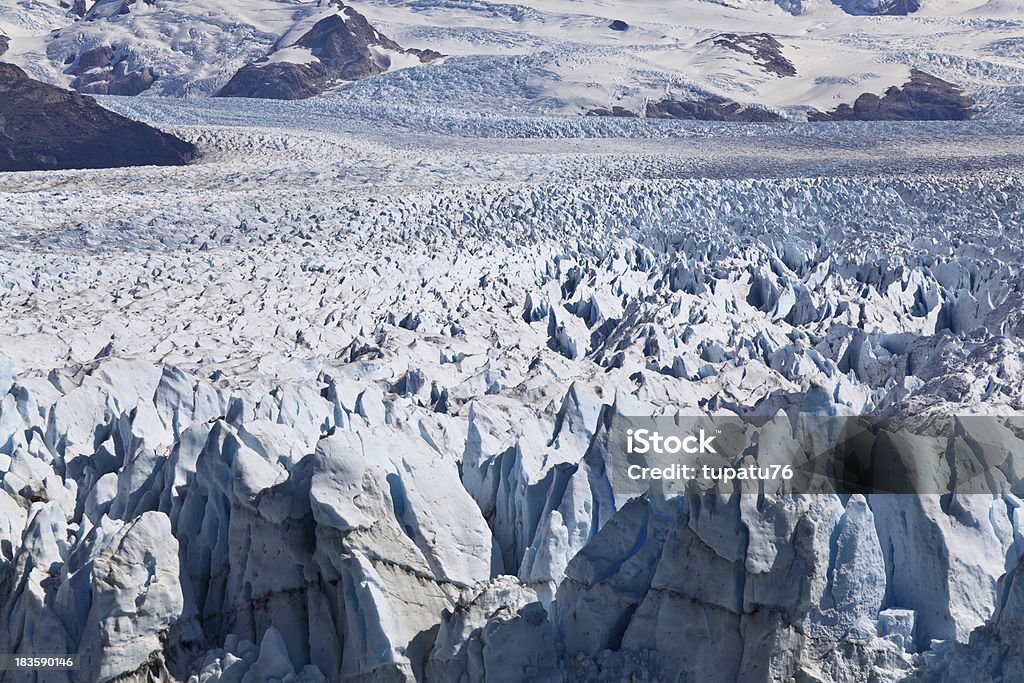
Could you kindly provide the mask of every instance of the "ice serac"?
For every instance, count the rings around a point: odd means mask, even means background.
[[[532,680],[553,683],[562,681],[556,640],[545,610],[538,601],[536,593],[511,577],[499,576],[492,581],[463,592],[455,606],[445,610],[423,669],[424,680],[445,681],[457,680],[480,681],[513,681]]]
[[[306,115],[274,120],[315,130],[261,128],[287,105],[234,100],[171,103],[134,98],[121,105],[187,117],[212,110],[242,126],[191,128],[224,156],[200,168],[70,174],[86,189],[54,189],[68,174],[6,176],[1,196],[0,474],[0,653],[78,652],[88,663],[80,678],[197,681],[615,681],[629,680],[896,681],[946,665],[954,681],[974,662],[1007,678],[1014,671],[1023,451],[1014,429],[976,429],[965,420],[949,436],[893,441],[891,450],[939,465],[925,472],[935,487],[984,443],[997,492],[943,496],[672,494],[622,485],[610,426],[623,416],[775,416],[743,456],[765,463],[791,451],[795,416],[908,415],[926,422],[958,414],[1020,415],[1024,377],[1021,177],[1003,172],[1005,138],[947,130],[940,143],[993,165],[967,175],[900,173],[923,158],[864,160],[879,149],[852,135],[837,153],[820,126],[804,127],[785,159],[754,159],[747,146],[792,142],[783,126],[765,138],[714,125],[698,129],[719,178],[693,178],[693,133],[642,140],[600,139],[600,154],[578,153],[579,141],[429,141],[330,132],[354,119]],[[493,132],[627,130],[622,120],[482,118],[457,123]],[[932,126],[900,126],[902,148],[933,156]],[[335,112],[326,98],[293,106],[304,112]]]
[[[1014,547],[1019,541],[1014,530],[1016,503],[985,494],[966,494],[944,501],[938,496],[897,496],[883,495],[871,497],[882,547],[885,551],[891,605],[915,610],[917,650],[926,649],[932,640],[965,640],[973,629],[983,623],[995,609],[996,582],[1006,569],[1006,563],[1020,552]],[[925,563],[940,570],[922,571],[921,565]],[[929,553],[922,555],[921,548],[929,548]]]
[[[21,69],[13,65],[0,63],[0,171],[12,171],[152,165],[183,165],[195,157],[195,148],[192,144],[144,124],[126,118],[104,109],[90,98],[30,79]]]
[[[333,424],[334,411],[312,408],[319,416],[312,423],[315,451],[295,462],[276,454],[271,442],[249,423],[238,429],[223,421],[215,422],[191,467],[178,460],[185,481],[192,480],[176,518],[188,580],[207,639],[224,643],[230,637],[261,643],[268,624],[276,626],[297,672],[309,666],[330,680],[360,680],[367,676],[400,679],[412,674],[411,654],[437,623],[442,610],[456,599],[462,589],[492,576],[492,534],[466,491],[449,486],[458,476],[456,462],[418,438],[416,431],[380,427],[359,432],[339,431]],[[271,418],[293,428],[302,427],[306,405],[294,416],[281,403],[281,412]],[[231,666],[224,658],[237,657],[228,650],[209,670]],[[368,396],[360,402],[362,411],[373,412]],[[362,420],[354,403],[346,406],[355,419]],[[317,394],[305,400],[323,401]]]
[[[1021,583],[1021,573],[1024,562],[1019,562],[999,580],[995,611],[987,622],[972,632],[966,642],[946,641],[927,656],[921,679],[927,683],[949,683],[962,680],[966,683],[995,683],[1021,680],[1021,673],[1024,669],[1024,652],[1022,648],[1024,629],[1024,590]]]
[[[576,680],[617,680],[638,674],[660,680],[670,679],[775,681],[788,679],[858,681],[866,668],[885,672],[883,680],[897,680],[914,668],[909,654],[892,639],[880,636],[879,616],[885,606],[885,569],[870,510],[863,498],[855,497],[844,507],[839,499],[821,496],[800,500],[757,501],[751,497],[735,495],[730,497],[691,497],[671,503],[638,500],[624,507],[571,562],[557,598],[570,676]],[[714,648],[673,647],[671,643],[716,643]]]
[[[310,496],[313,518],[317,521],[315,558],[326,581],[331,585],[345,634],[343,652],[328,673],[351,678],[375,673],[382,676],[411,674],[412,663],[405,652],[419,643],[436,624],[441,611],[456,599],[461,589],[491,576],[492,540],[483,518],[467,494],[443,488],[442,482],[454,475],[454,462],[430,464],[431,457],[422,444],[390,431],[376,430],[362,435],[337,433],[321,442],[314,457]]]
[[[168,674],[161,660],[169,630],[182,614],[184,603],[179,575],[178,546],[171,533],[170,519],[160,512],[146,512],[120,529],[92,562],[89,612],[83,627],[79,650],[82,668],[75,676],[92,681],[125,680],[125,674],[147,669],[137,674],[140,680]]]

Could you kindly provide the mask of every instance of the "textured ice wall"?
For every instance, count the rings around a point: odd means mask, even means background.
[[[80,651],[86,666],[62,680],[342,680],[621,680],[631,674],[661,680],[896,680],[927,663],[948,655],[989,657],[985,639],[1013,630],[1012,569],[1020,553],[1019,489],[994,497],[634,498],[615,491],[604,468],[603,425],[610,414],[800,410],[807,412],[1007,413],[1022,408],[1021,182],[1017,177],[594,181],[442,187],[398,195],[347,191],[290,170],[269,169],[279,193],[211,192],[162,181],[144,201],[127,189],[97,194],[44,190],[4,197],[7,236],[0,299],[7,318],[0,365],[0,619],[0,652]]]

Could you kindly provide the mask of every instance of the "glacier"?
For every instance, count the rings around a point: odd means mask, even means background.
[[[915,69],[967,89],[983,117],[1019,120],[1022,109],[1020,47],[1024,31],[1019,0],[672,0],[604,0],[599,4],[544,0],[504,2],[453,0],[351,0],[343,8],[324,0],[8,0],[0,4],[0,43],[7,45],[3,56],[36,79],[83,93],[204,98],[219,92],[241,69],[246,77],[227,90],[234,94],[294,97],[330,89],[340,96],[373,103],[451,106],[453,101],[492,113],[512,111],[580,115],[590,111],[618,109],[642,116],[655,103],[721,100],[796,121],[905,84]],[[364,54],[323,69],[315,56],[290,47],[319,21],[349,11],[364,15],[372,29],[361,40]],[[384,34],[397,44],[378,43]]]
[[[411,107],[417,118],[326,98],[292,104],[104,98],[103,103],[195,142],[204,154],[194,166],[7,174],[0,188],[0,602],[0,654],[79,653],[80,667],[70,672],[0,672],[0,681],[346,681],[787,681],[1014,680],[1020,669],[1021,487],[1012,480],[998,492],[965,495],[632,495],[610,477],[607,426],[612,416],[802,412],[808,414],[1019,415],[1024,407],[1024,181],[1019,129],[978,123],[743,126],[487,116]],[[1021,450],[1015,433],[983,436],[1002,441],[1014,467]]]

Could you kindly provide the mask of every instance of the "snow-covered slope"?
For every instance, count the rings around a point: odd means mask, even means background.
[[[452,118],[400,109],[389,118],[332,98],[287,103],[127,98],[104,101],[198,143],[203,162],[189,167],[6,175],[0,184],[0,596],[0,653],[82,653],[80,672],[46,680],[343,681],[865,681],[897,681],[940,657],[995,615],[994,633],[1015,633],[1012,578],[996,583],[1021,555],[1020,489],[968,496],[639,496],[618,488],[610,471],[606,423],[614,415],[701,413],[790,406],[809,412],[1008,415],[1024,413],[1023,150],[1018,129],[983,124],[690,126],[588,119]],[[546,134],[541,140],[472,137],[480,130]]]
[[[276,99],[302,99],[320,94],[342,83],[369,78],[388,71],[422,64],[442,56],[434,51],[407,50],[377,31],[355,10],[340,3],[332,3],[323,10],[290,31],[279,40],[274,51],[267,57],[243,67],[217,92],[218,96]]]
[[[420,69],[396,69],[407,64],[391,54],[394,72],[372,78],[373,85],[350,87],[352,97],[386,96],[404,102],[446,97],[449,104],[496,109],[503,98],[513,94],[523,108],[574,114],[615,106],[642,114],[646,101],[714,96],[798,114],[808,107],[828,111],[867,92],[881,94],[890,86],[905,84],[913,67],[964,87],[988,116],[1019,115],[1024,68],[1019,47],[1024,35],[1020,6],[1005,1],[931,0],[908,16],[868,16],[877,9],[897,11],[915,3],[845,2],[854,15],[825,0],[807,0],[784,8],[767,0],[719,3],[702,0],[607,0],[595,4],[552,0],[524,0],[515,4],[453,0],[354,0],[348,5],[367,17],[373,27],[405,48],[432,50],[454,57]],[[326,0],[275,0],[100,2],[83,9],[84,17],[49,2],[23,3],[5,0],[0,5],[0,28],[13,38],[8,58],[43,80],[95,90],[100,80],[78,61],[90,50],[111,49],[110,66],[97,68],[142,75],[147,68],[156,79],[142,92],[152,95],[208,95],[217,91],[243,66],[266,58],[276,63],[307,59],[290,48],[322,15],[336,11]],[[796,68],[793,75],[768,70],[756,54],[723,46],[716,36],[769,34],[781,44],[781,55]],[[522,84],[514,94],[499,89],[507,72],[522,72]],[[491,100],[476,101],[475,91],[491,92]]]
[[[726,3],[686,2],[604,2],[585,6],[570,2],[525,1],[515,6],[451,2],[406,3],[364,0],[355,4],[368,18],[404,45],[427,40],[444,54],[467,56],[475,65],[480,52],[499,57],[477,69],[482,80],[499,62],[506,68],[526,69],[523,99],[558,112],[577,113],[593,108],[619,106],[640,113],[648,100],[712,96],[787,110],[803,106],[826,110],[866,92],[881,94],[889,86],[905,83],[913,67],[962,85],[992,109],[1018,104],[1023,62],[1011,47],[1022,35],[1021,15],[1004,6],[979,7],[977,3],[932,4],[911,17],[851,17],[827,2],[808,2],[796,17],[768,2]],[[782,55],[795,66],[796,75],[788,77],[764,68],[761,58],[717,44],[716,37],[728,33],[743,35],[768,33],[782,44]],[[427,74],[397,74],[382,80],[395,82],[428,78]],[[610,21],[623,20],[630,26],[626,31],[611,30]],[[450,59],[440,70],[460,68]],[[459,80],[452,76],[448,87],[457,89]],[[367,83],[366,89],[387,87]]]

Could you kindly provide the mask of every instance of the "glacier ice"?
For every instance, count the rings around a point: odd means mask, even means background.
[[[822,131],[745,176],[740,163],[696,151],[693,138],[591,140],[583,147],[558,141],[464,139],[449,145],[342,130],[307,131],[251,127],[260,109],[250,103],[207,105],[246,126],[194,127],[195,103],[129,105],[162,115],[210,152],[195,168],[12,175],[0,197],[0,307],[0,620],[0,653],[80,652],[83,668],[46,681],[525,681],[716,680],[897,681],[916,672],[942,680],[1011,680],[1016,652],[1021,489],[950,496],[637,495],[619,488],[608,470],[612,416],[714,414],[1019,413],[1024,382],[1020,174],[1002,152],[1006,139],[944,128],[954,169],[907,172],[897,159],[873,160],[870,146],[831,150]],[[967,433],[963,444],[988,443],[1010,473],[1022,471],[1013,432]],[[740,154],[752,142],[724,128],[693,128],[726,152]],[[907,128],[907,162],[929,156],[935,127]],[[791,434],[765,432],[764,450],[785,445]],[[757,140],[782,147],[790,140],[781,132]],[[274,112],[318,112],[316,103]]]

